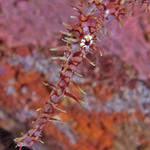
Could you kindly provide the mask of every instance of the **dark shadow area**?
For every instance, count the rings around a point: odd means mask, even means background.
[[[19,150],[19,147],[16,147],[16,142],[15,144],[14,139],[11,133],[7,131],[2,128],[0,128],[0,150]],[[30,148],[26,147],[22,147],[22,150],[33,150]]]

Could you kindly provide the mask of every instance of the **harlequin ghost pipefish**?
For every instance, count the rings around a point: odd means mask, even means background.
[[[64,57],[58,57],[58,59],[62,59],[64,61],[61,67],[61,71],[59,73],[59,79],[56,84],[47,84],[53,88],[50,94],[49,98],[42,109],[39,116],[33,124],[33,127],[25,134],[21,137],[15,139],[17,146],[21,148],[23,146],[32,147],[34,143],[38,141],[42,142],[40,139],[41,133],[45,125],[50,121],[58,120],[52,117],[56,110],[61,110],[57,106],[60,102],[63,96],[68,96],[75,100],[76,102],[81,103],[81,101],[72,94],[69,90],[69,84],[73,84],[77,85],[72,78],[75,73],[77,68],[81,62],[85,59],[92,65],[95,66],[93,62],[90,61],[87,57],[87,53],[93,53],[97,51],[101,54],[99,55],[102,56],[102,52],[97,44],[99,34],[103,29],[105,27],[105,23],[111,18],[118,20],[119,23],[123,17],[129,14],[138,6],[143,7],[147,9],[150,3],[148,0],[88,0],[80,0],[79,6],[71,6],[74,10],[78,12],[78,16],[71,16],[71,18],[76,19],[76,23],[72,25],[66,23],[62,23],[66,26],[66,31],[61,32],[64,38],[62,39],[66,44],[62,46],[56,48],[52,48],[51,51],[64,51]]]

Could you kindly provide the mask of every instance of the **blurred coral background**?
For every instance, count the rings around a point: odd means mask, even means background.
[[[59,112],[54,116],[61,119],[65,122],[51,122],[47,125],[42,134],[42,139],[45,144],[38,143],[34,145],[35,150],[150,150],[150,58],[150,13],[137,12],[133,15],[126,18],[122,21],[122,28],[115,19],[106,25],[107,34],[98,34],[101,41],[97,44],[102,48],[103,56],[101,57],[97,53],[88,56],[96,65],[96,67],[92,67],[85,61],[79,66],[78,71],[84,77],[74,76],[74,79],[87,94],[83,95],[73,85],[71,86],[72,92],[85,102],[83,106],[73,102],[69,99],[64,97],[60,105],[61,108],[67,111],[67,113]],[[27,131],[32,127],[32,122],[38,115],[37,108],[42,107],[48,98],[51,89],[44,86],[43,82],[57,83],[62,61],[51,60],[53,56],[61,56],[62,52],[50,52],[49,49],[64,44],[61,40],[61,34],[58,32],[65,29],[61,22],[73,23],[69,16],[76,14],[67,3],[71,3],[75,5],[79,1],[71,0],[0,0],[0,93],[0,150],[10,150],[8,139],[4,140],[6,135],[10,135],[12,139],[19,136]],[[1,136],[1,130],[6,130],[8,134]]]

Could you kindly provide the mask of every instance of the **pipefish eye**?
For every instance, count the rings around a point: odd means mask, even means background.
[[[82,38],[80,44],[81,48],[86,49],[86,50],[89,49],[90,46],[93,42],[93,36],[89,34],[88,34],[84,36],[83,39]]]
[[[85,41],[85,45],[89,46],[90,45],[90,41]]]

